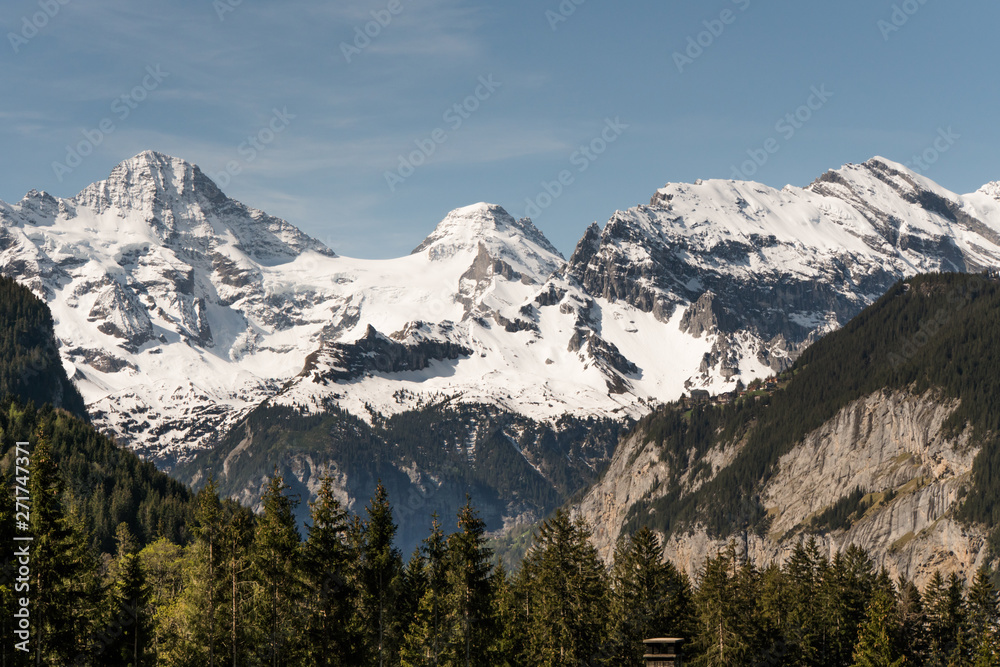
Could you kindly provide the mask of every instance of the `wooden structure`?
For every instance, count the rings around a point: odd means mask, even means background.
[[[653,638],[644,640],[644,655],[645,667],[683,667],[681,645],[684,640],[679,638]]]

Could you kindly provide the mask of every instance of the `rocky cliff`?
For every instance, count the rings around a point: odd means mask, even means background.
[[[648,524],[665,538],[665,555],[695,577],[705,559],[734,540],[740,552],[760,564],[784,560],[800,542],[814,538],[829,555],[855,544],[871,552],[877,564],[922,583],[937,569],[966,576],[994,556],[996,489],[993,461],[998,448],[994,387],[1000,352],[998,339],[1000,286],[995,279],[940,276],[921,277],[898,285],[846,327],[816,343],[774,386],[718,406],[674,404],[642,422],[621,441],[605,474],[573,509],[594,527],[594,538],[602,556],[609,559],[620,536]]]
[[[739,551],[761,565],[786,559],[798,542],[815,536],[822,550],[830,555],[853,544],[871,551],[878,565],[923,583],[935,569],[969,576],[987,557],[987,531],[959,523],[953,515],[979,450],[966,431],[957,437],[945,435],[943,425],[957,406],[931,392],[918,396],[896,391],[873,394],[850,404],[781,459],[775,475],[763,486],[762,497],[772,521],[765,535],[743,530],[724,536],[710,536],[703,526],[694,526],[689,533],[671,535],[665,542],[664,555],[695,578],[704,560],[735,540]],[[594,527],[594,540],[603,558],[609,559],[635,500],[664,493],[661,485],[672,477],[668,463],[660,458],[656,444],[637,431],[622,441],[604,478],[589,491],[576,510]],[[846,529],[820,531],[809,522],[859,488],[868,491],[865,501],[871,505]],[[704,459],[715,472],[731,463],[739,444],[713,449]],[[685,476],[681,482],[687,493],[696,491],[702,481]]]

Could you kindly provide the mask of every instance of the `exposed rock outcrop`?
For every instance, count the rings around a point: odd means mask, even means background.
[[[798,542],[815,536],[824,552],[831,554],[853,544],[869,550],[878,565],[922,583],[937,569],[969,577],[988,556],[985,530],[960,524],[953,518],[978,449],[970,440],[969,431],[950,437],[942,426],[958,404],[940,401],[932,391],[920,396],[896,392],[875,394],[851,403],[782,458],[776,472],[763,487],[762,498],[771,518],[769,534],[762,536],[744,532],[718,537],[698,528],[687,534],[672,534],[665,543],[665,556],[695,577],[705,559],[735,540],[739,552],[760,564],[787,559]],[[631,508],[639,499],[664,495],[672,472],[659,455],[655,442],[646,442],[646,433],[638,431],[622,442],[602,480],[589,491],[576,509],[594,528],[594,539],[602,558],[609,559]],[[872,494],[872,506],[848,528],[818,533],[809,520],[857,489]],[[705,458],[714,474],[731,462],[740,445],[713,449]],[[682,493],[694,492],[699,480],[681,477]]]

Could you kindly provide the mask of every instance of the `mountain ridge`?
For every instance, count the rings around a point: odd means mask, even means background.
[[[243,448],[243,422],[262,405],[307,418],[348,415],[375,431],[388,421],[442,419],[478,472],[477,454],[526,463],[562,499],[574,491],[564,480],[586,485],[606,464],[614,441],[595,443],[568,457],[566,435],[590,417],[625,424],[695,389],[721,394],[789,367],[810,343],[847,322],[901,278],[923,271],[971,271],[1000,264],[1000,202],[983,193],[956,195],[884,158],[831,171],[804,189],[725,180],[666,185],[648,204],[615,213],[605,226],[591,225],[567,260],[528,219],[516,220],[498,205],[479,203],[451,211],[410,255],[385,261],[341,257],[285,222],[227,198],[192,164],[149,151],[122,163],[107,180],[68,200],[37,193],[14,205],[0,204],[0,271],[27,284],[52,307],[61,354],[99,427],[165,468],[183,468],[193,481],[200,466],[235,460],[236,450],[265,452],[226,483],[233,495],[252,497],[283,453],[271,442]],[[385,462],[426,493],[443,481],[413,461],[390,457]],[[506,525],[541,508],[520,503],[515,487],[505,486],[494,521]],[[361,488],[357,480],[342,478],[341,494]],[[464,417],[426,411],[444,405]],[[306,477],[309,465],[290,466]]]

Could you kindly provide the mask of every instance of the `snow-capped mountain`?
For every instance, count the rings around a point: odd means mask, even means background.
[[[787,365],[804,344],[855,315],[900,277],[922,271],[970,271],[1000,264],[1000,185],[961,197],[882,157],[829,172],[804,189],[719,180],[665,186],[648,205],[617,212],[603,229],[592,225],[567,261],[529,220],[515,220],[497,205],[477,204],[450,212],[410,256],[388,260],[342,258],[289,224],[227,198],[195,165],[148,151],[122,163],[103,181],[66,200],[33,191],[15,205],[0,204],[0,271],[30,285],[52,308],[63,358],[100,426],[165,465],[209,444],[262,400],[318,412],[334,406],[366,419],[412,410],[444,398],[495,407],[546,422],[564,415],[615,417],[638,416],[694,387],[723,391]]]

